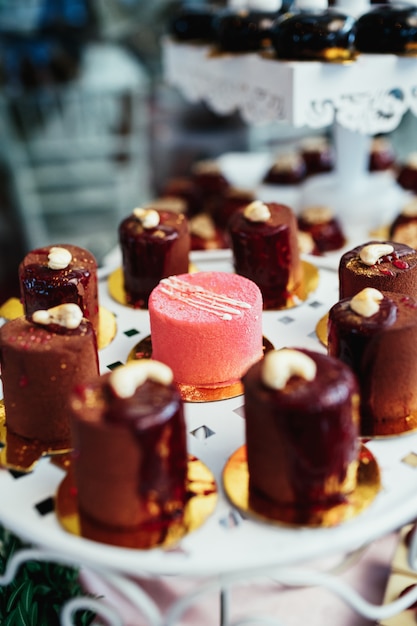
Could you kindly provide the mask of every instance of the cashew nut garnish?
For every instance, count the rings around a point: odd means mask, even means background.
[[[308,223],[313,224],[321,224],[327,222],[333,218],[333,212],[331,208],[323,205],[319,205],[317,206],[312,206],[307,208],[302,211],[301,215]]]
[[[350,308],[356,313],[364,317],[370,317],[378,312],[380,307],[380,303],[383,298],[383,294],[377,289],[368,287],[357,293],[350,301]]]
[[[413,152],[408,155],[406,162],[407,165],[413,168],[417,168],[417,152]]]
[[[146,209],[138,207],[138,208],[133,209],[133,213],[136,218],[142,223],[143,228],[147,229],[151,229],[156,227],[160,222],[160,218],[159,214],[156,210],[152,209]]]
[[[214,223],[211,217],[207,214],[202,213],[202,214],[197,215],[190,220],[190,229],[191,233],[203,239],[209,240],[214,238],[216,234]]]
[[[72,259],[72,254],[66,249],[62,247],[54,246],[50,248],[48,256],[48,267],[54,270],[65,269],[70,263]]]
[[[374,265],[381,258],[394,252],[394,248],[391,244],[377,243],[372,243],[364,246],[360,251],[359,256],[362,262],[369,266]]]
[[[132,361],[113,370],[110,375],[110,384],[115,394],[121,398],[127,398],[133,396],[137,388],[145,383],[147,379],[166,385],[172,384],[173,378],[173,374],[171,368],[161,362],[150,359],[144,359],[139,361]]]
[[[267,205],[261,201],[255,200],[246,206],[244,210],[244,217],[250,221],[257,222],[266,222],[272,216]]]
[[[417,215],[417,198],[414,198],[404,206],[401,212],[402,215],[409,217],[416,217]]]
[[[265,356],[262,371],[262,379],[265,385],[273,389],[283,389],[292,376],[298,375],[307,381],[311,381],[315,378],[317,367],[315,361],[307,355],[297,350],[284,348],[284,349],[269,351]]]
[[[74,329],[78,328],[83,318],[83,313],[80,307],[74,303],[65,303],[46,310],[38,310],[32,313],[32,318],[33,322],[43,325],[55,324],[70,329]]]

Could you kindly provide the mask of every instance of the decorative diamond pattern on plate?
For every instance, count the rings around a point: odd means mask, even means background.
[[[49,497],[44,500],[36,504],[35,507],[42,516],[44,516],[54,511],[54,499],[51,497]]]
[[[130,329],[122,332],[122,333],[128,337],[136,336],[134,335],[140,334],[140,331],[134,328]]]
[[[240,417],[244,417],[244,405],[241,406],[236,408],[233,412],[240,416]]]
[[[279,322],[285,325],[292,323],[295,321],[293,317],[286,315],[279,319]]]
[[[221,518],[219,521],[220,525],[227,529],[234,528],[238,526],[242,523],[243,519],[241,515],[237,511],[233,510],[231,510],[226,517]]]
[[[112,370],[124,364],[120,361],[117,361],[107,365],[107,368],[110,370]]]
[[[216,434],[216,433],[207,426],[203,425],[189,432],[197,439],[200,440],[204,440]]]

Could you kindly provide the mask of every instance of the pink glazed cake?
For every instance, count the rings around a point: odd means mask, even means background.
[[[240,379],[247,369],[263,356],[262,321],[262,298],[260,290],[252,281],[238,275],[221,272],[199,272],[191,274],[184,274],[162,280],[152,292],[149,301],[149,309],[153,358],[165,363],[173,370],[175,382],[182,388],[217,389],[241,384]],[[208,399],[197,397],[191,399]]]

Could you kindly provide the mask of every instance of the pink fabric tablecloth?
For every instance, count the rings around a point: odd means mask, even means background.
[[[321,587],[297,588],[284,588],[270,578],[259,578],[248,583],[236,585],[230,589],[229,602],[229,614],[231,622],[251,616],[267,617],[275,619],[284,626],[369,626],[375,623],[361,616],[331,592]],[[338,557],[314,564],[320,572],[335,569],[334,575],[348,584],[369,602],[380,605],[383,601],[386,585],[390,575],[391,562],[398,543],[398,533],[392,533],[367,546],[348,558]],[[137,579],[137,583],[145,590],[163,612],[177,601],[180,597],[193,591],[206,581],[199,579],[188,580],[181,577],[163,577],[156,579]],[[111,587],[107,585],[96,575],[85,570],[82,575],[86,589],[103,597],[103,601],[115,608],[122,615],[125,626],[148,626],[145,621],[134,606]],[[220,602],[219,593],[212,593],[199,599],[183,616],[177,626],[220,626]]]

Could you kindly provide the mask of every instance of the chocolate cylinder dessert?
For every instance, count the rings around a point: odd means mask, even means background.
[[[288,301],[297,291],[303,280],[303,270],[300,258],[297,236],[297,221],[294,213],[285,205],[274,203],[263,203],[259,201],[255,201],[235,212],[230,219],[228,230],[230,238],[235,272],[253,281],[261,289],[264,309],[269,309],[285,307]]]
[[[417,55],[417,31],[416,27],[417,7],[405,2],[396,2],[385,6],[381,5],[373,8],[357,19],[355,44],[358,51],[366,53],[382,53]]]
[[[338,9],[322,9],[292,11],[277,19],[271,29],[271,41],[277,57],[286,60],[316,60],[334,62],[339,62],[353,59],[355,52],[355,18],[341,13]]]
[[[372,139],[370,151],[368,168],[370,172],[378,172],[390,170],[394,168],[396,157],[395,153],[391,144],[387,138],[382,136],[380,137],[375,137]]]
[[[335,164],[335,154],[333,149],[326,137],[320,136],[315,137],[311,137],[303,141],[300,148],[300,153],[306,167],[306,176],[311,176],[317,174],[325,173],[333,171]]]
[[[415,194],[417,193],[417,152],[412,152],[403,163],[399,164],[397,171],[397,182],[402,188]]]
[[[361,435],[368,436],[390,435],[402,433],[417,427],[417,354],[415,348],[417,340],[417,300],[410,296],[393,292],[383,292],[369,287],[364,289],[351,298],[345,298],[337,303],[330,309],[328,327],[328,352],[331,356],[339,358],[355,372],[360,385],[360,393]]]
[[[201,6],[190,4],[179,9],[172,18],[169,24],[168,29],[171,36],[181,42],[189,42],[193,41],[200,42],[214,42],[215,34],[213,27],[213,20],[216,14],[215,8],[205,4]]]
[[[137,208],[119,224],[119,240],[122,256],[123,279],[127,302],[135,308],[147,308],[150,293],[162,278],[188,271],[190,244],[190,237],[187,219],[183,214],[177,214],[167,211],[158,211],[150,209]]]
[[[216,43],[221,51],[236,52],[240,53],[256,51],[268,49],[271,44],[270,33],[270,29],[274,21],[278,14],[278,11],[251,10],[245,8],[239,9],[230,8],[219,11],[214,21],[214,28],[216,35]]]
[[[298,217],[298,227],[301,232],[306,232],[311,234],[313,240],[316,245],[319,252],[323,253],[339,249],[343,247],[346,241],[340,221],[335,216],[330,208],[326,206],[312,206],[304,209]]]
[[[381,291],[392,291],[405,294],[410,296],[417,297],[417,254],[416,250],[406,245],[392,241],[370,241],[344,253],[339,261],[339,299],[353,296],[366,287],[373,287]]]
[[[97,263],[95,258],[88,250],[69,244],[61,244],[53,246],[47,246],[30,251],[21,262],[18,269],[21,298],[25,314],[30,315],[38,309],[48,309],[63,303],[75,303],[81,308],[85,317],[91,321],[97,334],[99,323],[98,286],[97,281]]]
[[[68,303],[46,310],[35,311],[31,316],[16,318],[5,323],[0,329],[0,358],[7,431],[25,440],[36,440],[48,448],[59,449],[67,449],[71,447],[69,412],[69,396],[73,388],[99,372],[96,337],[91,323],[85,319],[78,305]]]
[[[266,172],[263,178],[263,183],[273,185],[297,185],[305,180],[307,173],[307,169],[306,164],[302,156],[296,153],[285,153],[277,156],[273,163]]]
[[[404,206],[399,214],[395,218],[391,224],[389,230],[390,239],[397,242],[405,244],[413,248],[417,248],[417,197],[412,199]]]
[[[314,513],[343,503],[356,487],[358,462],[359,402],[357,381],[351,369],[339,360],[326,355],[303,349],[283,349],[269,351],[262,360],[250,368],[243,378],[245,403],[246,444],[249,481],[249,502],[252,510],[268,518],[297,523],[308,522]]]
[[[144,359],[117,368],[110,373],[88,379],[76,388],[71,399],[71,411],[74,447],[74,470],[82,535],[94,539],[106,529],[118,533],[137,532],[137,547],[148,547],[163,540],[172,524],[182,520],[186,499],[187,455],[185,425],[182,402],[176,387],[172,382],[172,372],[165,364]]]

